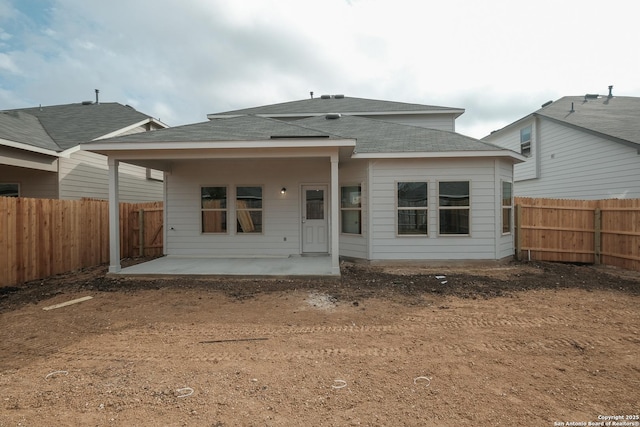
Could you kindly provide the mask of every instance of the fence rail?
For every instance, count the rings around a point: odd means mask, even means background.
[[[77,201],[0,197],[0,286],[8,286],[109,262],[108,202],[99,200],[81,200]],[[604,264],[640,271],[640,199],[626,200],[599,200],[595,201],[515,198],[515,254],[518,259]],[[120,203],[120,218],[121,254],[123,258],[142,256],[154,256],[163,254],[163,202],[136,204]]]
[[[8,286],[92,266],[103,264],[109,262],[108,202],[99,200],[58,200],[0,197],[0,286]],[[158,212],[163,207],[161,202],[136,204],[120,203],[120,220],[121,254],[123,258],[144,255],[162,255],[162,233],[158,229],[158,219],[154,218],[149,224],[143,224],[143,235],[140,239],[139,217],[149,222],[147,210]],[[151,228],[156,233],[153,242],[149,236]],[[162,222],[160,213],[160,228]]]
[[[640,199],[572,200],[516,198],[516,257],[520,259],[605,264],[627,269],[640,271]]]

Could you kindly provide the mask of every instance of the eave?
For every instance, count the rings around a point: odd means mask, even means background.
[[[353,159],[398,159],[421,158],[439,159],[448,158],[507,158],[511,160],[515,163],[521,163],[527,160],[525,157],[511,150],[500,150],[498,151],[461,151],[439,152],[398,152],[384,153],[380,152],[372,153],[354,153],[352,156]]]
[[[0,145],[2,145],[27,151],[56,157],[60,157],[60,153],[53,150],[46,149],[14,141],[4,139],[0,138]]]

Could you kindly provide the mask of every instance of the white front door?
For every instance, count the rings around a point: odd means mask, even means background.
[[[327,186],[322,185],[302,186],[302,253],[328,253],[328,241],[327,194]]]

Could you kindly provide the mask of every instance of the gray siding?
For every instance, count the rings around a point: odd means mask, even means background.
[[[20,197],[39,198],[54,199],[58,198],[58,184],[57,173],[11,166],[0,165],[0,183],[16,183],[20,185]]]
[[[510,178],[508,167],[497,171],[496,166],[502,163],[492,159],[438,160],[383,160],[372,163],[372,174],[373,180],[371,184],[372,210],[371,215],[372,219],[371,260],[458,260],[499,259],[509,251],[507,237],[502,247],[500,215],[496,212],[500,193],[496,193],[496,178],[506,171],[504,176]],[[438,212],[437,185],[439,181],[461,181],[470,181],[471,204],[470,217],[470,236],[444,236],[438,234]],[[397,181],[428,181],[428,236],[397,236],[396,231],[396,222],[395,189]]]
[[[637,149],[546,120],[540,120],[540,136],[541,170],[540,179],[519,184],[517,194],[523,196],[580,199],[640,198],[640,156]]]
[[[108,199],[108,164],[105,156],[80,150],[74,153],[68,158],[61,158],[59,178],[60,194],[60,199],[78,199],[85,198]],[[147,173],[145,168],[131,165],[124,163],[120,163],[119,172],[120,189],[119,196],[121,202],[134,202],[161,201],[163,197],[163,182],[147,179]]]
[[[515,165],[515,192],[516,196],[592,200],[614,198],[640,198],[640,156],[637,149],[596,135],[540,118],[533,127],[532,156],[524,163]],[[527,124],[511,129],[506,129],[498,134],[484,138],[489,142],[508,148],[519,150],[519,130]]]
[[[484,138],[487,142],[521,153],[520,136],[520,130],[529,126],[532,128],[531,143],[531,153],[524,163],[516,164],[514,170],[514,177],[516,182],[538,178],[539,174],[539,161],[540,161],[538,136],[539,132],[539,122],[532,117],[524,121],[520,124],[511,128],[503,130]]]
[[[302,184],[330,184],[330,162],[328,158],[310,159],[291,158],[287,159],[220,160],[187,161],[176,163],[167,179],[167,234],[165,252],[169,255],[212,256],[284,256],[301,254],[301,218],[300,191]],[[233,209],[229,210],[227,234],[201,234],[200,186],[228,186],[229,191],[239,185],[263,185],[263,234],[236,234]],[[286,196],[279,193],[282,186],[287,188]]]

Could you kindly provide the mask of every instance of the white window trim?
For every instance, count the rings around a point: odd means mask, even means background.
[[[415,179],[408,179],[404,180],[400,180],[394,181],[394,215],[394,228],[395,236],[401,238],[429,238],[431,233],[430,220],[430,216],[431,214],[429,204],[429,192],[430,182],[429,180]],[[425,183],[427,190],[426,199],[427,197],[427,206],[423,208],[415,207],[398,207],[398,183],[405,182]],[[399,229],[398,216],[398,212],[401,210],[425,210],[427,221],[427,232],[424,234],[399,234],[398,229]]]
[[[340,202],[339,211],[340,216],[339,219],[340,234],[347,236],[363,236],[363,222],[362,218],[363,194],[363,183],[352,183],[350,184],[340,184],[339,187]],[[342,215],[343,211],[360,211],[360,233],[348,233],[342,231]],[[360,189],[360,206],[357,208],[343,208],[341,199],[342,195],[342,189],[345,187],[353,187],[357,185]]]
[[[18,188],[17,193],[18,193],[17,197],[21,197],[21,187],[20,183],[16,182],[0,182],[0,184],[7,185],[16,185]],[[9,197],[13,197],[11,196],[6,196]]]
[[[532,153],[533,126],[531,124],[520,129],[519,134],[520,148],[520,152],[523,156],[527,157],[531,157]],[[528,128],[529,130],[529,139],[524,141],[522,139],[522,131]],[[525,149],[529,151],[528,152],[527,154],[524,153]]]
[[[513,233],[514,225],[514,194],[513,190],[514,186],[512,181],[501,180],[500,192],[501,208],[500,212],[501,216],[501,220],[499,225],[503,236],[509,235]],[[505,206],[503,203],[504,201],[504,183],[508,183],[511,184],[511,192],[510,205]],[[505,232],[503,228],[504,216],[504,211],[507,207],[510,211],[509,218],[509,231]]]
[[[470,237],[472,234],[472,213],[471,209],[473,197],[472,192],[472,179],[448,179],[446,180],[438,180],[436,186],[437,221],[437,233],[438,237],[450,238],[463,237]],[[469,186],[469,206],[450,206],[440,207],[440,182],[468,182]],[[469,212],[468,219],[469,217],[469,232],[466,234],[444,234],[440,232],[440,213],[441,209],[450,210],[468,210]]]
[[[228,235],[229,233],[230,211],[229,207],[230,191],[229,192],[230,187],[227,185],[220,185],[213,184],[209,185],[200,185],[199,188],[200,221],[199,219],[200,227],[200,235]],[[226,208],[212,209],[207,209],[202,207],[202,188],[208,188],[211,187],[218,187],[226,189]],[[226,231],[222,232],[207,232],[203,231],[203,224],[202,213],[205,211],[211,211],[226,212],[226,218],[227,224]]]
[[[243,184],[241,185],[235,185],[234,188],[233,201],[234,219],[233,234],[240,236],[248,236],[265,235],[265,190],[264,185],[252,184]],[[238,192],[238,188],[242,188],[243,187],[257,187],[261,188],[262,202],[262,207],[258,209],[256,208],[238,209],[237,201],[238,202],[237,196]],[[246,232],[238,231],[238,211],[245,211],[250,212],[261,211],[262,227],[260,232]]]

